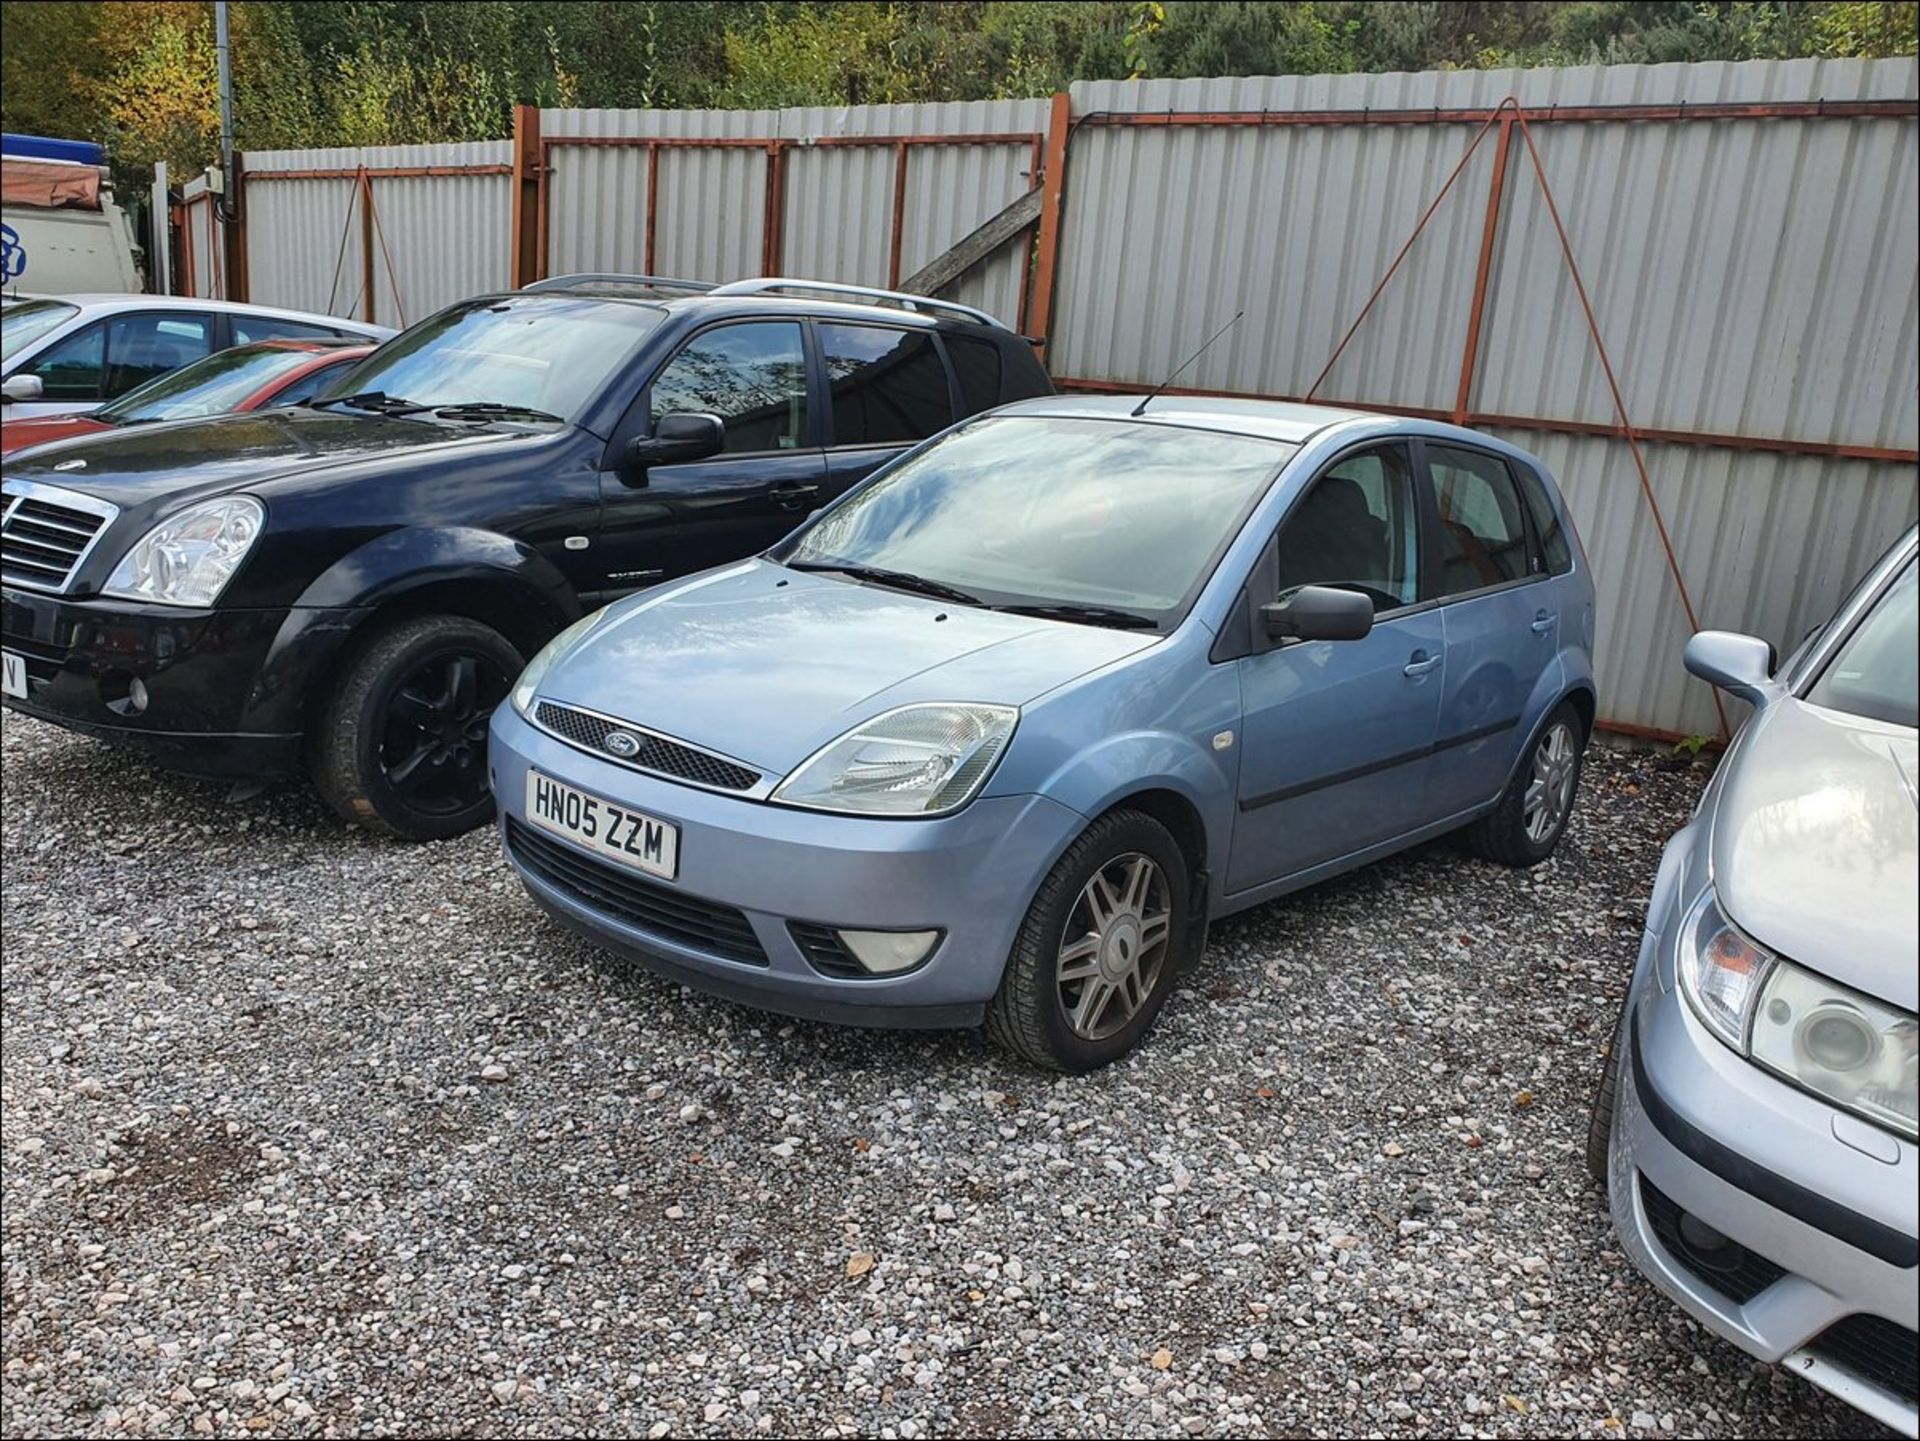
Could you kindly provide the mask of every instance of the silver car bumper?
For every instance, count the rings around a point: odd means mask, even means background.
[[[1678,992],[1661,986],[1658,966],[1642,963],[1617,1044],[1621,1065],[1609,1167],[1611,1215],[1628,1255],[1670,1298],[1712,1330],[1760,1359],[1781,1364],[1907,1436],[1920,1436],[1920,1415],[1910,1389],[1920,1305],[1915,1147],[1880,1133],[1879,1158],[1842,1139],[1852,1119],[1759,1070],[1706,1033]],[[1736,1245],[1714,1245],[1712,1232]]]

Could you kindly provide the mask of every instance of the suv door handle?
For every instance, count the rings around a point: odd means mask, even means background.
[[[1531,628],[1534,633],[1544,635],[1552,629],[1557,619],[1555,614],[1544,611],[1539,611],[1531,624]]]
[[[808,484],[795,481],[787,481],[772,486],[768,493],[770,500],[779,508],[790,510],[802,509],[821,488],[816,484]]]
[[[1410,677],[1416,677],[1424,675],[1440,664],[1442,657],[1438,655],[1430,655],[1424,650],[1416,650],[1403,670],[1404,674]]]

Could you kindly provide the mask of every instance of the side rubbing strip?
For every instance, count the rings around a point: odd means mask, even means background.
[[[1429,745],[1361,766],[1317,777],[1311,780],[1255,796],[1243,798],[1238,803],[1239,810],[1244,813],[1305,795],[1317,790],[1353,781],[1373,773],[1399,767],[1513,729],[1519,724],[1520,716],[1516,716],[1449,737]]]

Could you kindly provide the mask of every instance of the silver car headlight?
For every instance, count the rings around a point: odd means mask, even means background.
[[[257,540],[264,526],[265,510],[259,501],[247,496],[227,496],[197,503],[156,524],[122,558],[103,588],[105,595],[162,604],[201,608],[212,606]]]
[[[1780,958],[1744,935],[1723,915],[1710,888],[1690,911],[1677,958],[1681,989],[1704,1024],[1732,1049],[1801,1088],[1909,1139],[1920,1139],[1920,1024],[1915,1017]]]
[[[958,810],[977,794],[1005,750],[1019,716],[1018,708],[989,704],[931,703],[904,706],[869,720],[816,752],[781,782],[769,799],[794,806],[867,815],[932,816]]]
[[[602,608],[589,613],[565,628],[541,649],[521,672],[510,694],[510,701],[515,711],[524,717],[529,717],[538,688],[553,664],[582,641],[586,635],[608,617],[610,609]]]

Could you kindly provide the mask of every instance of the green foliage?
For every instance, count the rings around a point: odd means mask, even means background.
[[[1240,0],[837,0],[833,4],[724,0],[236,0],[232,7],[237,141],[243,149],[491,138],[509,134],[513,104],[601,107],[785,106],[1045,96],[1076,79],[1388,71],[1452,67],[1915,54],[1920,5],[1902,0],[1582,0],[1554,5],[1527,0],[1254,3]],[[120,166],[136,171],[159,158],[188,167],[212,158],[217,134],[211,4],[200,0],[0,0],[0,111],[7,129],[108,141]]]

